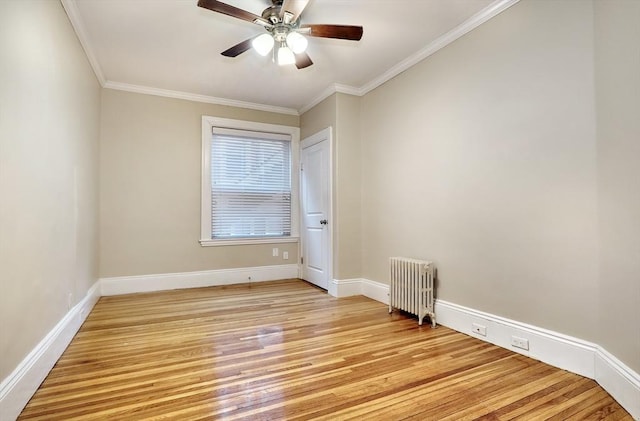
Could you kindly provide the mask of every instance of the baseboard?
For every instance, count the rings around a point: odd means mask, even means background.
[[[595,378],[594,355],[596,348],[595,344],[555,332],[472,309],[441,300],[436,300],[435,310],[437,322],[458,331],[552,365],[581,375],[593,379]],[[529,340],[529,350],[525,350],[511,346],[512,335]],[[486,327],[487,336],[482,336],[473,332],[471,328],[473,323],[479,324]]]
[[[362,295],[375,300],[383,303],[387,305],[389,304],[389,286],[385,284],[367,279],[362,279],[361,290]]]
[[[328,291],[330,295],[337,297],[345,297],[357,295],[363,295],[361,286],[364,280],[360,278],[353,279],[349,279],[339,280],[335,279],[331,280]]]
[[[635,420],[640,420],[640,375],[598,345],[584,340],[520,322],[437,299],[435,305],[436,319],[437,323],[457,331],[514,351],[554,366],[595,380],[630,413]],[[389,286],[376,281],[361,279],[333,280],[339,297],[361,294],[388,305]],[[511,336],[516,336],[529,340],[529,351],[511,346]],[[474,333],[471,328],[473,323],[485,326],[487,335],[483,336]]]
[[[436,300],[435,309],[437,322],[445,326],[541,361],[554,366],[595,380],[624,408],[628,411],[635,420],[640,420],[640,376],[597,344],[563,334],[461,306],[441,300]],[[516,336],[529,340],[529,351],[511,346],[511,336]],[[471,331],[472,322],[486,326],[487,336],[483,337]]]
[[[361,278],[339,280],[335,279],[331,281],[328,291],[332,296],[339,297],[344,297],[358,295],[363,295],[369,298],[388,304],[389,296],[389,289],[388,285],[379,282]]]
[[[5,420],[16,419],[69,344],[75,335],[93,307],[100,297],[99,282],[96,282],[87,293],[83,300],[72,308],[24,359],[8,377],[4,379],[0,385],[0,419]]]
[[[297,278],[299,275],[297,263],[287,265],[280,265],[240,268],[213,270],[192,272],[131,276],[103,278],[100,280],[101,288],[101,295],[106,296],[177,289],[216,286],[244,283]]]
[[[598,345],[595,356],[595,370],[596,376],[595,380],[617,400],[620,405],[628,411],[635,420],[640,420],[640,376],[611,354]]]

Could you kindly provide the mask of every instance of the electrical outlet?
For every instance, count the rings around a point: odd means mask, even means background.
[[[514,347],[520,348],[525,350],[529,350],[529,343],[527,339],[521,338],[516,336],[512,336],[511,341],[511,345]]]
[[[289,255],[287,251],[284,251],[282,255],[283,259],[283,260],[287,260],[289,259]]]
[[[272,256],[274,257],[278,257],[279,253],[279,249],[277,248],[273,248],[272,251]]]
[[[482,336],[486,336],[486,326],[481,325],[476,323],[473,323],[472,326],[472,331],[477,334]]]

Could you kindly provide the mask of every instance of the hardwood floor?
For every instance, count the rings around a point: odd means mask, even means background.
[[[334,298],[302,281],[295,280],[235,286],[194,289],[101,298],[66,351],[18,419],[67,420],[213,419],[286,420],[403,420],[538,420],[631,420],[630,416],[597,383],[440,326],[436,329],[417,325],[416,319],[395,313],[389,315],[386,306],[364,297]]]

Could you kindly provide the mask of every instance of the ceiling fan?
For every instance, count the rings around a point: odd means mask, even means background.
[[[266,8],[260,16],[217,0],[199,0],[197,6],[216,12],[257,24],[263,27],[267,32],[239,43],[222,52],[223,57],[236,57],[252,47],[260,54],[264,56],[273,51],[274,60],[280,65],[295,64],[298,69],[302,69],[314,64],[306,52],[308,41],[305,36],[331,38],[357,41],[361,39],[363,32],[362,26],[321,24],[300,24],[300,16],[310,0],[271,0],[272,5]]]

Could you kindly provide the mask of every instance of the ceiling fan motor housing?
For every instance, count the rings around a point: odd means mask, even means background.
[[[281,20],[280,16],[282,5],[282,0],[273,0],[273,5],[266,8],[262,13],[262,18],[272,23],[273,27],[265,27],[266,30],[269,31],[277,42],[284,42],[288,33],[298,28],[299,24],[298,18],[295,22],[291,22],[290,18],[291,14],[285,13],[285,18]]]
[[[281,8],[281,3],[280,5],[276,5],[274,4],[273,6],[269,6],[263,11],[261,16],[273,24],[276,24],[280,19],[279,20],[279,15]]]

